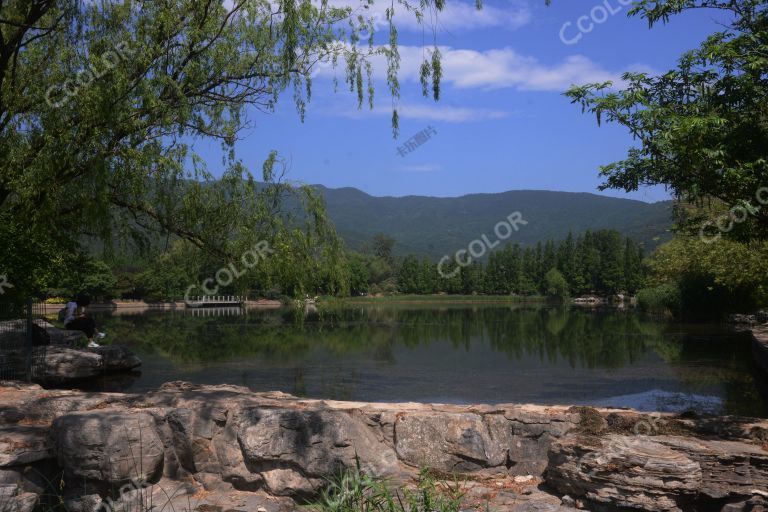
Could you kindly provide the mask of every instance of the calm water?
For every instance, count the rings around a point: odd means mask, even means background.
[[[169,380],[243,385],[258,391],[279,390],[301,396],[366,401],[419,401],[453,403],[528,402],[550,404],[592,404],[655,410],[729,413],[768,417],[768,385],[752,363],[748,336],[717,326],[683,325],[646,317],[631,311],[605,311],[507,306],[375,306],[343,308],[308,317],[300,327],[289,310],[242,312],[236,309],[213,312],[157,312],[134,315],[102,315],[98,318],[113,343],[130,344],[143,360],[142,372],[103,380],[96,385],[101,389],[139,392],[155,388]]]

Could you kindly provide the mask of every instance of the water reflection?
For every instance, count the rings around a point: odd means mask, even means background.
[[[760,395],[761,382],[756,379],[746,336],[711,326],[684,326],[644,317],[630,311],[588,311],[553,307],[443,306],[370,306],[324,310],[309,316],[299,326],[292,310],[233,312],[203,315],[181,311],[158,312],[135,316],[105,316],[102,320],[114,341],[134,345],[144,361],[141,377],[125,387],[132,390],[150,389],[168,380],[241,384],[257,390],[278,389],[298,395],[341,399],[398,401],[588,403],[667,410],[685,409],[767,416],[765,399]]]

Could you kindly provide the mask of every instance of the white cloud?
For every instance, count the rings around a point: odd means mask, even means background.
[[[492,5],[484,5],[482,9],[476,9],[474,2],[464,2],[456,0],[446,3],[445,8],[438,12],[433,9],[427,10],[424,14],[421,25],[413,12],[409,12],[401,5],[395,3],[395,13],[394,20],[399,30],[421,31],[425,30],[430,31],[434,28],[437,32],[446,31],[465,31],[496,27],[512,30],[519,28],[530,22],[532,17],[530,9],[526,4],[519,0],[508,1],[504,7],[499,7]],[[385,10],[392,4],[388,2],[378,1],[366,7],[364,1],[344,0],[330,0],[329,5],[336,7],[352,7],[354,17],[360,15],[367,19],[372,18],[374,22],[375,31],[388,31]]]
[[[510,30],[515,30],[529,23],[532,18],[531,10],[524,0],[504,0],[503,6],[484,4],[482,9],[477,9],[474,1],[453,0],[447,3],[442,11],[437,11],[432,4],[422,11],[423,16],[420,23],[414,12],[410,11],[398,2],[394,3],[395,14],[394,19],[399,31],[435,31],[439,32],[467,31],[495,27]],[[373,20],[375,32],[388,32],[388,22],[386,18],[386,9],[392,6],[391,2],[384,0],[373,1],[369,6],[367,0],[328,0],[328,6],[339,8],[349,7],[351,11],[351,18],[355,20],[360,16],[367,20]],[[226,10],[231,11],[235,4],[234,0],[220,0]],[[278,0],[266,0],[273,12],[277,12],[279,8]],[[312,0],[314,5],[320,9],[321,0]],[[419,2],[410,1],[413,6],[420,8]],[[85,0],[91,2],[96,0]]]
[[[572,85],[613,80],[616,85],[621,85],[620,73],[611,72],[583,55],[571,55],[553,64],[544,64],[534,57],[522,55],[511,48],[507,47],[482,51],[470,49],[458,49],[445,46],[439,48],[442,56],[443,72],[443,83],[462,89],[479,88],[484,89],[513,88],[518,90],[563,92]],[[424,58],[429,58],[431,49],[418,46],[399,46],[401,60],[399,75],[401,81],[418,82],[420,65]],[[372,59],[375,79],[384,80],[386,76],[386,63],[383,57],[377,56]],[[334,70],[328,66],[317,71],[319,76],[333,76]],[[637,64],[634,68],[643,68]]]
[[[611,80],[619,80],[619,75],[608,71],[586,57],[579,55],[573,55],[553,64],[545,64],[532,57],[522,55],[508,47],[483,51],[442,47],[443,80],[459,88],[515,88],[521,90],[550,91],[564,91],[573,84]],[[402,77],[417,81],[419,76],[419,68],[424,52],[422,48],[414,47],[400,48],[402,62]]]

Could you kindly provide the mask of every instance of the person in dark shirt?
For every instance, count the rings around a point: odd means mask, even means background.
[[[86,295],[81,294],[74,300],[67,303],[65,309],[64,325],[66,330],[77,330],[83,332],[89,340],[88,347],[92,348],[101,346],[94,341],[94,337],[104,338],[106,334],[98,331],[94,319],[86,315],[85,309],[90,303],[90,298]]]

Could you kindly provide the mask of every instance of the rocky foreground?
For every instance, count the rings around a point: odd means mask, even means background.
[[[646,415],[632,411],[522,405],[460,406],[418,404],[380,404],[306,400],[280,393],[254,393],[236,386],[197,386],[176,381],[145,395],[46,390],[32,384],[0,386],[0,511],[23,512],[50,501],[63,501],[69,510],[178,510],[275,512],[293,510],[299,502],[313,497],[329,477],[344,467],[354,467],[357,457],[366,473],[388,479],[395,485],[408,485],[421,468],[449,477],[459,474],[466,510],[520,510],[555,511],[576,508],[596,510],[765,510],[768,503],[768,421],[738,418]]]

